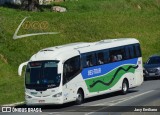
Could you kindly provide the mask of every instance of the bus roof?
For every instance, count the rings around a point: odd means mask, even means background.
[[[93,51],[105,49],[109,48],[114,47],[125,45],[133,44],[135,43],[139,43],[139,41],[137,39],[133,38],[119,38],[117,39],[107,39],[96,42],[82,42],[72,43],[64,45],[57,46],[53,47],[46,48],[41,50],[35,54],[31,57],[30,61],[49,60],[59,60],[64,59],[64,60],[79,54],[80,53],[90,52]]]

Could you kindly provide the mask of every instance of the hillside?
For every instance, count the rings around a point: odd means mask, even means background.
[[[24,101],[24,78],[17,75],[17,69],[19,65],[23,62],[28,60],[32,55],[38,51],[43,48],[74,42],[90,42],[99,40],[103,39],[114,38],[123,38],[129,37],[138,38],[141,44],[144,62],[150,55],[159,53],[160,45],[159,46],[160,40],[160,0],[80,0],[78,1],[71,1],[60,3],[56,3],[56,5],[60,5],[67,8],[68,12],[62,13],[51,12],[49,9],[45,8],[43,12],[30,12],[4,7],[0,7],[0,90],[1,94],[0,99],[0,105],[3,104]],[[17,35],[32,33],[35,32],[61,32],[56,35],[45,35],[28,37],[14,40],[13,35],[18,26],[22,20],[26,16],[28,17],[26,21],[32,25],[31,27],[26,27],[24,24]],[[47,25],[40,28],[33,27],[33,23],[35,20],[40,24],[45,21]],[[51,4],[55,6],[55,3]]]

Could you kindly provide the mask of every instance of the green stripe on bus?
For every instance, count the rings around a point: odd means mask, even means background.
[[[122,69],[116,68],[116,69],[102,76],[98,77],[98,76],[94,78],[85,80],[85,82],[88,88],[89,92],[95,92],[107,90],[110,88],[112,88],[120,79],[124,74],[129,73],[134,73],[136,68],[135,66],[131,65],[123,65],[125,66],[121,66],[121,68],[124,68]],[[113,82],[107,85],[104,85],[110,82],[111,81]],[[113,76],[115,76],[114,80],[113,77]],[[123,70],[127,70],[127,72],[125,71]],[[116,73],[116,77],[115,75]],[[94,87],[93,85],[94,83]]]

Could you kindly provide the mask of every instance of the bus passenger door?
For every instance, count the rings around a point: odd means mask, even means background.
[[[68,84],[66,79],[63,79],[63,100],[64,102],[68,102],[69,100],[69,89]]]
[[[76,94],[74,90],[75,90],[75,85],[74,85],[76,81],[74,78],[79,74],[80,70],[80,57],[79,55],[74,57],[73,57],[65,61],[63,67],[63,85],[64,97],[64,101],[72,101],[76,98]]]

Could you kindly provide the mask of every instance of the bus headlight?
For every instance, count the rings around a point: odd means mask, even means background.
[[[160,68],[159,66],[156,70],[157,75],[159,72],[160,74]]]
[[[51,97],[58,97],[62,96],[62,92],[60,92],[56,94]]]
[[[160,67],[158,67],[157,70],[160,71]]]

